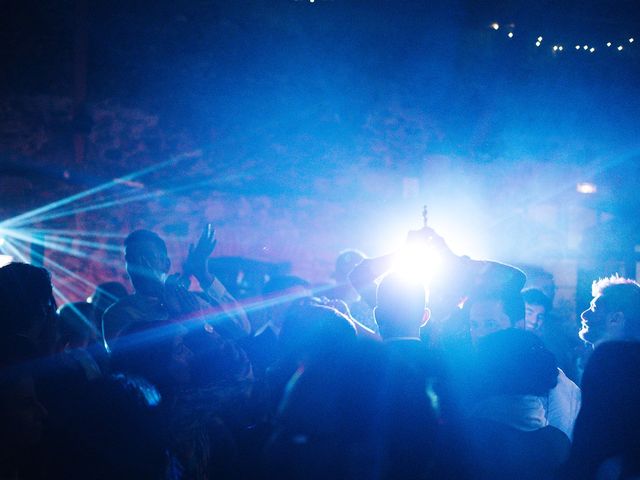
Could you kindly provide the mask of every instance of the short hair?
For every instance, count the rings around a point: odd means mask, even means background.
[[[598,298],[598,307],[610,313],[617,312],[622,312],[627,320],[631,320],[631,328],[634,330],[640,330],[640,284],[633,280],[615,274],[609,277],[602,278],[593,282],[592,287],[592,294],[594,298]]]
[[[484,301],[497,301],[501,303],[504,312],[509,319],[512,326],[515,326],[517,323],[525,318],[525,305],[522,294],[517,290],[506,290],[508,291],[494,292],[484,292],[472,297],[469,302],[465,302],[465,307]]]
[[[140,229],[134,231],[128,235],[124,242],[125,248],[125,258],[127,262],[132,262],[134,263],[148,254],[148,245],[150,244],[165,256],[167,256],[167,248],[165,243],[159,235],[149,230]]]
[[[354,324],[348,317],[331,307],[310,303],[299,305],[294,305],[288,310],[279,336],[280,350],[283,357],[290,358],[305,359],[322,362],[327,360],[326,356],[343,353],[352,346],[356,338],[356,330]]]
[[[365,256],[362,252],[354,249],[348,249],[340,252],[336,260],[334,277],[342,278],[346,278],[353,269],[364,260]]]
[[[29,330],[32,326],[41,322],[55,322],[55,314],[56,304],[54,299],[50,274],[46,269],[25,263],[15,262],[0,268],[0,325],[3,335],[8,334],[23,333]]]
[[[402,318],[408,320],[419,317],[422,318],[426,305],[427,297],[427,293],[423,282],[409,278],[398,273],[390,273],[381,280],[376,293],[376,307],[380,310],[392,315],[396,318]]]
[[[542,290],[535,288],[529,288],[525,289],[521,292],[524,303],[532,305],[538,305],[543,307],[547,313],[552,309],[552,304],[550,299]]]

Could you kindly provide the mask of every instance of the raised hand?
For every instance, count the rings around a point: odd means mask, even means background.
[[[210,286],[214,277],[208,272],[207,265],[207,261],[209,257],[214,250],[217,243],[215,236],[215,230],[211,224],[207,224],[202,233],[195,247],[192,243],[189,248],[189,253],[183,267],[185,277],[186,276],[194,275],[204,290]]]

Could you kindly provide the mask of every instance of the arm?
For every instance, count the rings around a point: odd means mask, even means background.
[[[196,246],[191,245],[187,259],[183,267],[185,277],[195,276],[203,292],[208,303],[215,307],[219,307],[224,315],[233,323],[238,334],[232,334],[233,338],[249,334],[251,329],[247,315],[243,308],[218,279],[207,269],[207,260],[215,248],[217,241],[215,237],[215,231],[209,223],[205,228]]]

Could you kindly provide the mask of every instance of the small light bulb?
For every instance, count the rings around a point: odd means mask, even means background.
[[[591,53],[595,52],[595,48],[591,47],[593,48],[589,48],[591,49],[589,50]]]
[[[554,51],[558,51],[558,46],[556,45],[553,46],[553,51],[556,52]]]
[[[634,42],[634,38],[633,37],[628,39],[629,43],[633,43]]]
[[[589,46],[588,48],[588,45],[584,45],[583,48],[584,50],[588,50]]]
[[[580,48],[579,44],[578,46],[577,44],[575,48],[577,49],[575,50],[577,50],[581,49]]]
[[[563,51],[563,46],[560,46],[558,47],[559,51]]]
[[[621,45],[620,44],[617,48],[618,51],[622,51],[623,50],[623,46]]]
[[[538,42],[542,42],[543,38],[542,36],[539,36],[537,39]]]
[[[537,46],[535,47],[540,47],[541,44],[538,40],[535,45]]]
[[[495,30],[498,30],[500,28],[499,24],[494,22],[494,23],[491,24],[491,28]]]
[[[514,35],[513,32],[509,32],[508,35],[509,38],[513,38]]]
[[[606,46],[609,47],[611,47],[612,43],[611,42],[607,42]]]

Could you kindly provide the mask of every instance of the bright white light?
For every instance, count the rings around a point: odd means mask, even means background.
[[[6,240],[2,237],[0,237],[0,246],[4,245],[5,241]]]
[[[539,41],[535,43],[536,47],[540,47],[541,43]]]
[[[612,43],[611,42],[607,42],[606,46],[609,47],[611,47]]]
[[[538,42],[542,42],[543,41],[543,37],[541,36],[540,35],[537,39]]]
[[[597,192],[597,187],[594,183],[586,182],[581,182],[576,185],[576,191],[583,194],[593,194]]]
[[[559,51],[563,51],[563,46],[562,45],[558,47]]]
[[[556,52],[554,51],[558,51],[558,46],[556,45],[553,46],[553,51]]]
[[[589,51],[592,53],[595,52],[595,48],[593,47],[591,48],[590,49]]]
[[[629,43],[633,43],[634,42],[634,38],[633,37],[628,39]]]
[[[509,32],[507,36],[510,38],[513,38],[514,35],[513,32]]]
[[[428,282],[437,274],[442,263],[442,259],[438,253],[432,248],[427,245],[407,245],[400,252],[399,257],[394,266],[393,270],[410,279]]]
[[[490,27],[495,30],[498,30],[500,27],[498,23],[494,22],[495,23],[492,23]]]
[[[621,45],[620,44],[617,48],[618,51],[622,51],[623,50],[623,46]]]
[[[588,45],[584,45],[583,48],[584,50],[588,50],[589,46],[588,48]]]
[[[0,254],[0,268],[5,266],[9,264],[13,261],[13,257],[10,255],[8,255]]]

